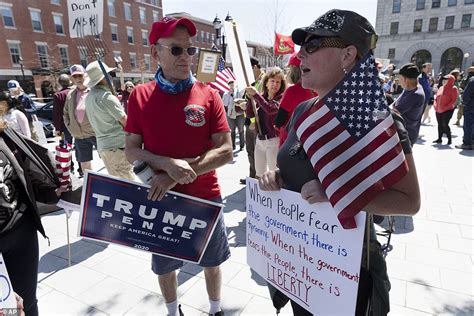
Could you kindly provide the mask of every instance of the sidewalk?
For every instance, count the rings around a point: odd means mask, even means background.
[[[454,150],[454,144],[461,143],[462,129],[453,126],[453,145],[431,145],[437,134],[436,126],[422,126],[420,134],[425,135],[413,149],[422,195],[422,204],[420,212],[412,218],[396,217],[396,231],[392,238],[393,249],[388,253],[387,260],[392,287],[390,294],[392,315],[474,315],[473,266],[474,261],[473,232],[474,219],[473,200],[474,152]],[[40,261],[38,279],[39,308],[42,315],[165,315],[165,308],[156,277],[151,270],[150,254],[112,245],[75,238],[78,222],[78,214],[74,213],[69,221],[72,253],[72,266],[68,267],[66,224],[66,217],[61,210],[43,217],[43,223],[52,244],[48,247],[47,241],[40,237]],[[219,169],[218,173],[226,206],[224,211],[232,257],[222,265],[223,273],[222,306],[226,315],[275,315],[264,280],[250,270],[246,263],[245,232],[245,190],[238,180],[248,173],[246,151],[237,153],[233,162]],[[178,298],[185,315],[206,315],[208,304],[203,273],[199,267],[186,264],[178,275],[179,283]],[[95,157],[93,166],[95,170],[102,167],[100,159]],[[291,308],[287,305],[281,315],[291,315]]]

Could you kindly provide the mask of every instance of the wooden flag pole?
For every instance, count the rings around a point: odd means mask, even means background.
[[[247,72],[245,68],[245,64],[243,59],[242,48],[240,45],[239,36],[237,30],[237,26],[235,21],[232,21],[232,28],[234,36],[236,40],[237,47],[238,53],[243,70],[245,81],[247,87],[251,85],[251,83],[247,75]],[[261,134],[261,130],[259,120],[258,114],[254,98],[250,99],[255,118],[255,122],[257,129],[258,134]]]

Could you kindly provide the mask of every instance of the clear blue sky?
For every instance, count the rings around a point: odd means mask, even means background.
[[[335,8],[355,11],[364,16],[375,26],[377,0],[371,0],[254,0],[163,0],[163,6],[164,14],[179,12],[186,12],[192,15],[208,20],[213,21],[217,14],[223,21],[228,11],[244,32],[247,40],[272,45],[274,39],[273,34],[275,27],[275,16],[277,16],[277,32],[287,35],[290,35],[295,28],[311,24],[315,19],[328,10]]]

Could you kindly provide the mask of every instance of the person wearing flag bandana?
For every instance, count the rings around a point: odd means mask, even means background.
[[[379,81],[372,50],[375,46],[377,36],[373,27],[365,18],[354,12],[334,9],[329,11],[314,21],[310,26],[296,29],[292,34],[293,41],[302,47],[297,56],[301,60],[302,82],[303,88],[315,90],[319,96],[299,104],[288,124],[288,138],[278,152],[278,170],[266,172],[258,182],[262,190],[277,190],[284,188],[301,193],[302,198],[311,203],[330,201],[342,226],[346,229],[355,228],[354,216],[362,209],[370,214],[410,216],[416,214],[420,207],[420,191],[409,139],[401,117],[390,112]],[[370,240],[364,242],[356,309],[356,315],[370,314],[377,315],[386,315],[390,309],[388,292],[390,288],[385,262],[376,239],[373,223],[369,222]],[[288,301],[285,294],[270,286],[274,306],[278,309]],[[307,311],[292,300],[294,315],[312,315]],[[367,247],[371,253],[367,259]]]

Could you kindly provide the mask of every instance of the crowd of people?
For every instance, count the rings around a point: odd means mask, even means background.
[[[246,150],[250,167],[248,176],[258,179],[262,190],[277,190],[284,188],[297,192],[310,203],[328,201],[325,191],[294,127],[301,116],[315,108],[375,46],[377,36],[373,27],[365,18],[351,11],[331,10],[320,17],[310,26],[293,30],[292,39],[302,49],[290,58],[286,71],[274,66],[264,71],[255,57],[250,60],[255,80],[249,87],[238,87],[235,81],[229,80],[229,91],[221,95],[209,86],[196,80],[191,72],[192,60],[198,49],[192,45],[197,29],[190,20],[166,17],[152,25],[149,35],[152,57],[160,64],[153,81],[135,86],[131,81],[125,82],[120,64],[113,68],[95,61],[86,66],[72,65],[68,74],[61,75],[57,81],[61,88],[54,96],[54,126],[66,143],[74,144],[79,175],[92,168],[94,147],[110,175],[131,180],[135,179],[131,164],[136,161],[146,162],[155,172],[147,199],[160,200],[170,190],[217,202],[223,201],[215,169],[233,160],[233,150]],[[473,150],[474,92],[474,67],[470,67],[466,79],[456,70],[435,80],[431,75],[432,65],[426,62],[421,69],[411,63],[385,73],[381,71],[378,78],[390,107],[406,166],[406,174],[363,207],[369,214],[388,215],[413,215],[419,210],[420,196],[412,150],[419,137],[420,124],[430,122],[430,107],[434,108],[438,125],[438,137],[433,143],[441,143],[444,134],[451,145],[452,137],[449,125],[456,106],[458,110],[457,125],[463,115],[464,141],[456,147],[466,150]],[[3,254],[15,288],[23,299],[22,305],[28,315],[37,315],[36,290],[36,276],[38,256],[37,230],[45,235],[36,206],[36,200],[55,202],[62,193],[53,183],[36,185],[37,180],[23,162],[33,156],[18,138],[32,138],[26,108],[32,108],[31,100],[22,90],[18,82],[10,80],[7,91],[0,93],[0,154],[4,156],[1,161],[3,170],[2,185],[10,185],[18,190],[2,198],[10,204],[0,206],[0,250]],[[371,232],[363,247],[370,243],[370,262],[364,254],[362,259],[357,306],[357,315],[369,309],[375,315],[385,315],[389,312],[388,293],[390,285],[380,247],[375,238],[373,222],[366,226]],[[204,270],[210,315],[225,315],[220,306],[222,275],[220,265],[230,257],[224,218],[222,214],[200,263]],[[166,304],[167,316],[184,315],[178,302],[176,270],[183,266],[183,261],[152,255],[152,269],[158,276],[158,282]],[[274,305],[278,310],[290,300],[295,315],[311,314],[269,284]],[[116,96],[110,73],[119,70],[121,99]],[[333,23],[336,17],[343,23]]]

